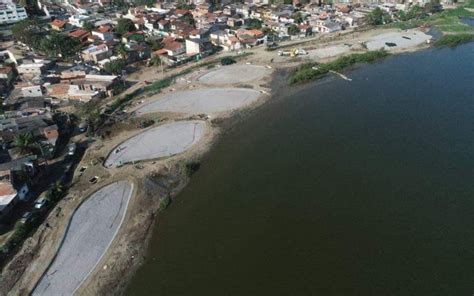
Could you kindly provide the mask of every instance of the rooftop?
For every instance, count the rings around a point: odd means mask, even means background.
[[[16,196],[17,192],[9,182],[0,182],[0,211],[2,210],[9,205]]]
[[[82,38],[88,35],[89,33],[88,31],[78,28],[80,29],[76,29],[68,33],[70,34],[67,34],[71,37],[76,38]]]
[[[55,19],[52,23],[51,21],[51,26],[54,26],[60,28],[64,27],[67,23],[67,21],[59,19]]]
[[[8,74],[12,72],[12,68],[8,66],[2,66],[4,67],[0,67],[0,74]]]

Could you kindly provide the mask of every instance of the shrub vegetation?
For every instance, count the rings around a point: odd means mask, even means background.
[[[466,42],[474,41],[474,34],[464,33],[460,34],[454,34],[444,35],[434,43],[437,46],[444,46],[455,47],[461,44],[468,43]]]
[[[319,78],[326,74],[330,71],[341,71],[349,67],[359,63],[370,63],[385,57],[389,55],[385,50],[379,50],[358,54],[353,54],[346,56],[341,57],[331,62],[323,64],[318,65],[314,63],[307,63],[300,66],[289,78],[289,83],[292,84],[302,83]]]
[[[225,57],[221,59],[221,64],[224,65],[228,65],[236,63],[236,62],[233,58],[229,57]]]

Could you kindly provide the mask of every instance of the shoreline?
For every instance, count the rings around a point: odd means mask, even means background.
[[[194,147],[187,151],[167,159],[143,161],[143,169],[138,170],[129,165],[122,169],[110,169],[94,167],[94,170],[100,170],[101,176],[107,183],[100,183],[100,188],[118,180],[128,180],[135,184],[136,191],[131,198],[121,227],[102,259],[98,261],[95,268],[77,291],[77,295],[89,295],[100,294],[108,295],[123,294],[136,271],[147,258],[148,247],[153,230],[157,225],[157,219],[161,198],[156,198],[155,190],[159,196],[170,196],[173,202],[190,179],[183,164],[193,161],[205,161],[221,137],[249,115],[259,111],[269,103],[296,92],[319,80],[313,80],[301,85],[289,87],[286,79],[290,71],[297,65],[306,62],[303,60],[296,63],[290,61],[277,66],[272,65],[272,73],[262,78],[263,87],[257,83],[258,87],[271,90],[268,94],[262,93],[257,101],[240,109],[221,114],[209,121],[211,132]],[[28,261],[28,266],[19,274],[7,293],[0,295],[26,295],[39,280],[37,273],[43,274],[40,270],[46,271],[44,264],[51,261],[51,256],[57,254],[57,239],[61,240],[64,236],[65,221],[72,217],[71,211],[98,190],[97,186],[89,186],[82,190],[80,185],[79,188],[71,188],[70,193],[51,212],[45,222],[51,226],[41,225],[33,236],[27,239],[21,249],[4,268],[4,273],[8,266],[19,258]],[[132,129],[119,132],[102,143],[94,143],[87,151],[78,168],[101,155],[110,146],[115,147],[129,137],[128,133],[139,134],[145,130]],[[429,46],[415,46],[415,47],[394,52],[393,55],[425,49]],[[164,123],[192,118],[182,117],[171,114]],[[256,60],[258,65],[258,57],[248,56],[243,61]],[[192,72],[184,76],[203,75],[197,68],[196,73]],[[154,97],[163,96],[166,92],[145,98],[152,101]],[[177,81],[169,88],[176,87]],[[75,183],[79,182],[75,174]],[[335,59],[344,55],[336,55]],[[203,70],[208,72],[214,69]],[[213,87],[207,85],[202,87]]]

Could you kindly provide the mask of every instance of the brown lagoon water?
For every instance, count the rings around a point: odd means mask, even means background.
[[[432,50],[388,58],[381,63],[363,66],[348,73],[353,82],[332,78],[316,83],[294,95],[271,102],[240,123],[221,139],[183,192],[158,221],[145,264],[135,276],[126,295],[472,295],[474,291],[474,42],[454,49]]]

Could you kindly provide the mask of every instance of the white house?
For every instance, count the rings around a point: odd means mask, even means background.
[[[21,90],[22,95],[25,97],[39,97],[43,95],[42,89],[40,85],[34,85],[32,86],[22,87]]]
[[[328,33],[336,32],[337,31],[341,30],[341,24],[334,22],[333,22],[326,20],[321,20],[316,22],[316,26],[313,27],[313,32]]]
[[[27,18],[28,17],[25,8],[19,5],[14,3],[10,0],[0,0],[0,25],[5,24],[10,24],[18,22]]]
[[[13,186],[11,182],[11,173],[9,169],[4,171],[0,171],[0,219],[4,218],[13,207],[19,200],[25,200],[25,199],[29,191],[29,187],[25,184],[17,191]]]
[[[84,23],[90,20],[90,17],[86,15],[76,14],[78,15],[73,15],[69,17],[68,22],[69,23],[74,26],[77,27],[82,27]]]
[[[113,40],[114,36],[113,30],[112,30],[111,26],[107,25],[101,25],[101,26],[91,32],[93,36],[95,36],[100,39],[104,41],[106,41]]]

